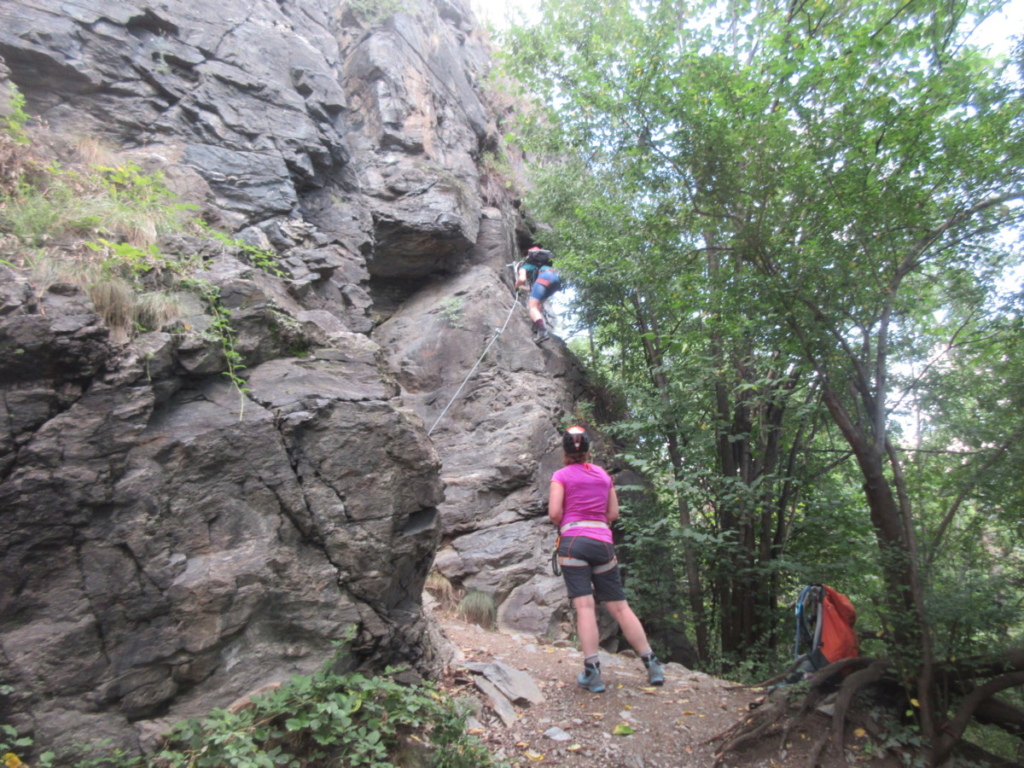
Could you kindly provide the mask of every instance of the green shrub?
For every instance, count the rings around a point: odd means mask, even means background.
[[[256,268],[273,276],[282,277],[286,276],[286,272],[277,264],[276,253],[252,245],[239,238],[233,238],[226,234],[215,229],[205,222],[199,221],[200,226],[206,234],[236,252],[241,260]]]
[[[19,144],[29,144],[29,138],[25,128],[29,117],[25,110],[25,97],[13,83],[8,83],[10,114],[0,120],[0,130]]]
[[[297,676],[285,685],[253,699],[250,705],[237,711],[215,710],[202,720],[188,720],[176,726],[159,752],[140,764],[140,758],[113,752],[79,764],[95,768],[218,768],[230,766],[238,768],[365,766],[372,768],[392,768],[406,763],[400,756],[414,749],[416,764],[436,768],[480,768],[497,765],[488,751],[465,730],[466,712],[432,683],[406,687],[390,678],[396,670],[388,669],[382,677],[367,677],[358,673],[338,675],[326,668],[311,676]]]
[[[462,298],[458,296],[448,296],[440,303],[440,313],[449,327],[456,328],[465,328],[464,323],[462,321],[462,312],[464,307],[464,303]]]

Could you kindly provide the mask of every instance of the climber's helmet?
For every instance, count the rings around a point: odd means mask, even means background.
[[[590,442],[589,437],[585,429],[579,426],[572,426],[563,433],[562,440],[563,449],[565,453],[574,454],[587,453],[590,449]]]

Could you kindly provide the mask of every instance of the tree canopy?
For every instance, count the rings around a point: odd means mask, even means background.
[[[935,0],[848,2],[685,2],[681,0],[546,0],[540,23],[510,29],[503,38],[506,68],[541,105],[523,116],[515,134],[535,158],[529,210],[545,224],[574,290],[574,314],[591,343],[576,342],[581,355],[627,397],[629,416],[611,427],[632,446],[629,458],[654,485],[656,502],[635,518],[634,546],[655,548],[686,603],[679,607],[705,664],[739,665],[777,646],[780,606],[800,582],[831,580],[854,596],[885,643],[880,647],[911,699],[933,763],[943,760],[962,731],[956,713],[975,689],[950,691],[947,675],[958,659],[1024,648],[1020,608],[1024,593],[1014,568],[1022,556],[1019,468],[1024,456],[1020,266],[1024,187],[1024,51],[1002,60],[972,42],[970,32],[1001,3]],[[661,566],[634,568],[634,582],[667,578]],[[998,690],[1021,684],[994,674],[976,684]]]

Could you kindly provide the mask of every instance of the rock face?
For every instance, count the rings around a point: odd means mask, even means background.
[[[174,191],[246,242],[273,252],[280,276],[253,269],[225,250],[182,236],[162,247],[201,254],[237,334],[244,390],[224,376],[225,351],[201,333],[210,320],[198,307],[180,326],[124,340],[113,337],[79,287],[34,284],[21,272],[0,267],[0,683],[11,688],[0,707],[18,729],[59,750],[104,736],[132,748],[172,721],[225,705],[252,689],[319,666],[351,629],[350,663],[371,666],[404,661],[425,676],[437,672],[447,653],[421,611],[422,585],[432,565],[456,584],[492,593],[506,627],[546,635],[557,631],[566,606],[561,583],[546,570],[554,535],[545,519],[543,488],[555,467],[557,427],[584,394],[584,379],[559,339],[535,346],[525,310],[513,297],[510,268],[530,236],[507,189],[482,169],[500,136],[483,87],[489,53],[461,0],[406,0],[395,15],[376,18],[327,0],[230,0],[200,5],[184,0],[6,0],[0,7],[0,91],[8,77],[27,98],[27,111],[57,135],[102,137],[146,168],[161,170]]]

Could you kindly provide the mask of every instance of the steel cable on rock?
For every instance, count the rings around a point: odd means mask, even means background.
[[[514,300],[504,323],[501,328],[496,330],[496,332],[466,377],[460,385],[433,425],[427,432],[429,437],[438,424],[458,397],[465,385],[471,378],[493,344],[502,334],[506,328],[516,308],[520,305],[518,300]]]

